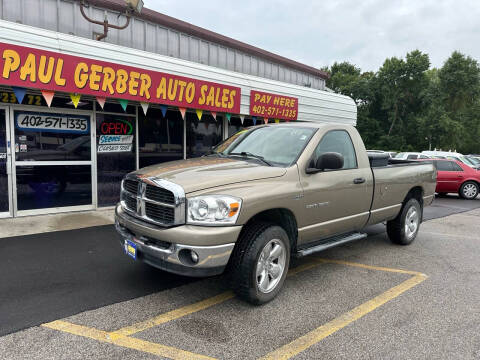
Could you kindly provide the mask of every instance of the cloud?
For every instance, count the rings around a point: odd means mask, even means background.
[[[359,66],[364,70],[377,70],[388,56],[404,57],[407,52],[417,49],[429,54],[432,66],[440,67],[455,49],[476,59],[480,59],[480,8],[475,0],[398,0],[394,1],[378,0],[344,0],[330,1],[306,0],[286,1],[244,0],[240,2],[215,0],[205,0],[201,2],[189,0],[179,2],[163,0],[145,0],[145,6],[152,9],[247,43],[312,66],[319,67],[332,64],[336,61],[348,61]]]

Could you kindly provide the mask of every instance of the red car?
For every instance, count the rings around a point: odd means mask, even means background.
[[[440,195],[444,195],[447,193],[458,193],[462,198],[470,200],[474,199],[479,195],[480,181],[480,171],[476,170],[461,162],[460,161],[443,159],[432,159],[437,169],[437,179],[436,192]]]

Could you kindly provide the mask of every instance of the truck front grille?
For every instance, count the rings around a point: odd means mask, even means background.
[[[163,203],[170,204],[174,204],[175,202],[174,194],[170,191],[166,189],[147,184],[146,191],[145,195],[148,199]]]
[[[125,179],[127,180],[124,180],[124,189],[134,195],[137,195],[138,191],[138,181]]]
[[[146,216],[151,219],[169,225],[173,224],[174,220],[174,208],[155,204],[146,202]]]
[[[123,185],[121,195],[121,202],[124,209],[131,215],[145,221],[163,226],[171,226],[185,223],[185,195],[183,190],[180,186],[164,180],[149,179],[148,183],[132,176],[123,180]]]
[[[123,199],[128,210],[135,212],[137,211],[137,202],[136,198],[125,194],[123,197]]]

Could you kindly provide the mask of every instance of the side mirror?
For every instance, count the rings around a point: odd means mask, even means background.
[[[339,153],[332,152],[328,152],[323,154],[319,156],[313,165],[315,167],[310,167],[306,169],[306,174],[311,174],[326,170],[334,170],[341,169],[344,164],[344,160],[343,156]],[[312,162],[313,164],[313,159]]]

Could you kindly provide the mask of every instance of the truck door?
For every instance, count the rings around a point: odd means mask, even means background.
[[[302,223],[306,225],[299,228],[299,244],[324,239],[337,234],[361,229],[367,223],[372,199],[373,187],[373,176],[369,164],[359,167],[357,155],[350,134],[345,130],[333,130],[326,133],[319,142],[314,152],[312,161],[322,154],[328,152],[340,153],[344,159],[344,164],[342,169],[320,172],[315,174],[305,175],[304,184],[304,216]]]

